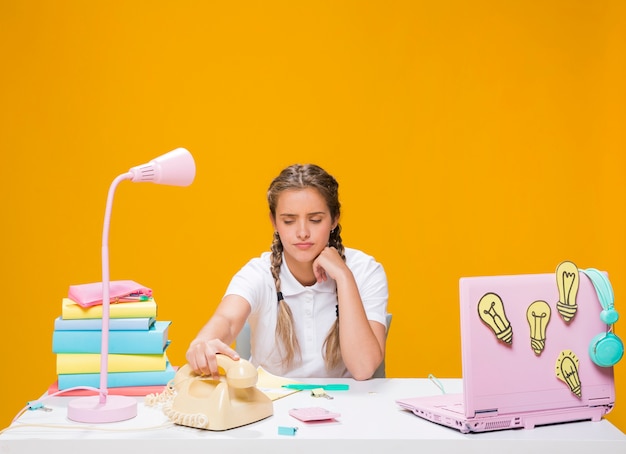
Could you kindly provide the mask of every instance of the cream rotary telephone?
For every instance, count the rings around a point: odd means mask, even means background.
[[[216,356],[220,374],[219,380],[195,374],[187,364],[178,370],[167,391],[159,396],[147,396],[146,403],[150,405],[158,401],[163,402],[163,411],[175,424],[208,430],[221,431],[253,423],[273,415],[273,404],[270,398],[256,387],[258,372],[251,363],[243,359],[236,361],[225,355],[219,354]]]

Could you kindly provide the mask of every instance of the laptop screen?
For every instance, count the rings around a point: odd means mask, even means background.
[[[466,416],[471,417],[484,413],[505,414],[538,410],[547,410],[580,406],[613,404],[615,398],[613,367],[599,367],[590,360],[589,344],[596,335],[607,330],[607,325],[600,320],[601,305],[592,283],[584,273],[559,272],[558,268],[556,273],[501,276],[465,277],[460,279],[460,298],[463,376],[466,411]]]

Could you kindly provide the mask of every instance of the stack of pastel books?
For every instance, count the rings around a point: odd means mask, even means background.
[[[176,370],[168,361],[166,350],[169,345],[168,332],[171,321],[157,321],[157,305],[155,299],[151,296],[131,301],[111,303],[109,313],[109,348],[107,386],[112,394],[123,394],[144,395],[161,388],[174,378]],[[57,383],[52,386],[60,391],[78,387],[100,388],[100,379],[102,328],[102,303],[85,307],[67,297],[62,299],[62,315],[55,319],[52,344],[52,349],[56,356]]]

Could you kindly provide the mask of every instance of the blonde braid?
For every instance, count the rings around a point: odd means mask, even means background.
[[[330,329],[323,345],[324,357],[326,369],[330,371],[338,365],[341,359],[339,328],[339,315],[338,304],[337,306],[337,317]],[[335,247],[344,261],[345,261],[345,251],[340,234],[341,230],[341,226],[338,224],[336,228],[331,233],[329,240],[329,246]]]
[[[271,272],[274,279],[277,293],[278,307],[276,330],[276,336],[283,345],[286,357],[283,359],[288,368],[293,364],[296,353],[300,355],[300,348],[297,337],[295,335],[293,314],[290,308],[285,301],[282,295],[281,289],[280,270],[282,263],[282,257],[283,245],[277,232],[275,232],[271,248],[272,255],[271,258]]]

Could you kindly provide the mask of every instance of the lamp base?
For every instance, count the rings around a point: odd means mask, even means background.
[[[73,421],[87,423],[105,423],[122,421],[134,418],[137,414],[137,402],[135,398],[123,396],[108,395],[104,403],[100,403],[100,395],[77,398],[69,402],[68,407],[68,418]]]

